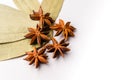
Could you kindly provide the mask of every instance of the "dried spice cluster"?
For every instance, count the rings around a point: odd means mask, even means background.
[[[27,56],[25,59],[25,60],[30,61],[30,65],[34,63],[34,65],[37,67],[35,68],[39,67],[40,63],[44,63],[44,64],[48,63],[47,58],[46,51],[47,49],[47,52],[53,52],[53,58],[59,58],[60,56],[64,57],[64,54],[68,51],[70,51],[70,49],[66,47],[70,44],[65,41],[67,41],[69,37],[73,37],[74,35],[75,28],[69,24],[71,23],[69,22],[68,22],[65,24],[63,20],[61,20],[60,18],[59,23],[54,23],[55,21],[50,17],[50,13],[48,13],[44,14],[42,9],[41,6],[38,12],[33,11],[33,14],[30,14],[30,18],[33,20],[39,21],[39,22],[36,26],[36,28],[28,28],[29,33],[24,36],[27,38],[31,38],[31,40],[30,45],[35,44],[37,44],[41,47],[39,48],[34,47],[34,50],[29,52],[26,52]],[[53,37],[47,35],[53,30],[57,31],[55,35],[55,36],[59,36],[61,33],[64,37],[64,39],[63,39],[59,42]],[[47,43],[51,40],[52,42],[52,44]]]

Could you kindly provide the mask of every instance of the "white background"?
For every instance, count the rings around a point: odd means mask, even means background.
[[[70,43],[71,43],[69,47],[72,49],[65,57],[66,58],[61,58],[57,60],[51,58],[53,54],[49,54],[49,64],[47,65],[41,65],[40,69],[35,69],[34,66],[29,66],[27,62],[23,60],[24,57],[19,58],[7,61],[4,61],[0,62],[0,80],[120,80],[120,0],[65,0],[63,7],[60,14],[58,18],[64,19],[66,21],[71,21],[72,23],[77,29],[75,38],[71,38]],[[12,1],[13,0],[0,0],[0,3],[2,3],[15,7],[15,6]]]

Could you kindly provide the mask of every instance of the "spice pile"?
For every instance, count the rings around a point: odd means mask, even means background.
[[[74,33],[75,29],[74,27],[70,25],[70,22],[67,22],[66,25],[62,19],[59,19],[59,23],[55,23],[55,19],[54,21],[50,16],[50,13],[48,13],[44,14],[42,9],[41,6],[38,12],[33,11],[33,14],[30,14],[30,17],[31,19],[39,22],[36,26],[36,28],[28,28],[29,33],[25,35],[26,38],[31,39],[30,45],[38,44],[39,47],[36,48],[35,46],[33,49],[33,51],[26,52],[27,56],[25,59],[26,60],[30,62],[29,65],[34,64],[37,69],[41,63],[45,63],[44,64],[48,63],[47,57],[47,52],[53,52],[53,58],[59,58],[60,56],[64,57],[64,54],[68,51],[70,51],[70,49],[66,47],[70,44],[68,43],[67,42],[69,38],[70,37],[74,37]],[[59,43],[54,37],[54,36],[49,35],[54,31],[56,31],[55,37],[56,36],[60,36],[58,35],[62,34],[63,38]],[[49,44],[50,39],[52,42],[52,44]]]

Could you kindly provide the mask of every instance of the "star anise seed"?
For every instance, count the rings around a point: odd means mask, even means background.
[[[63,40],[62,40],[58,43],[55,38],[52,38],[52,40],[53,44],[49,44],[46,46],[48,50],[48,52],[53,52],[53,58],[54,58],[58,57],[57,58],[61,55],[63,58],[65,53],[65,52],[70,51],[70,49],[66,47],[70,44],[68,43],[66,43],[64,38]]]
[[[29,65],[33,64],[33,62],[35,66],[37,69],[40,65],[40,63],[44,63],[44,64],[48,63],[47,59],[47,55],[45,54],[44,53],[46,49],[45,47],[44,49],[44,47],[38,50],[34,47],[34,50],[31,52],[26,52],[27,56],[24,60],[26,60],[30,62]]]
[[[75,29],[74,27],[70,25],[70,22],[68,22],[65,24],[63,20],[60,19],[58,24],[54,24],[56,25],[49,27],[53,30],[56,30],[58,32],[54,35],[56,36],[60,35],[62,33],[64,36],[65,40],[68,40],[68,37],[71,36],[73,37],[74,35],[74,33],[73,33]]]
[[[29,33],[24,36],[27,38],[32,38],[30,44],[34,44],[32,43],[37,42],[40,46],[42,44],[42,40],[47,41],[51,40],[49,39],[50,38],[43,33],[45,32],[42,32],[42,30],[38,24],[36,27],[36,29],[32,28],[28,28]]]
[[[52,26],[50,25],[55,22],[54,21],[50,16],[50,13],[43,14],[43,11],[41,7],[40,7],[38,12],[33,11],[33,14],[30,14],[30,18],[33,20],[41,21],[39,22],[43,25],[46,24],[50,26]]]

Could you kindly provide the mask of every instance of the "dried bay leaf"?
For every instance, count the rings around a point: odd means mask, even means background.
[[[23,39],[25,40],[21,40],[13,42],[8,43],[0,44],[0,60],[4,60],[13,58],[18,57],[24,55],[26,51],[31,51],[33,46],[29,45],[30,40],[28,39]],[[51,14],[54,19],[56,19],[62,6],[64,0],[43,0],[42,4],[41,4],[44,11],[45,12],[49,12],[49,10]],[[26,7],[26,3],[28,4],[30,3],[31,5],[32,6],[34,7],[35,5],[35,9],[33,7],[33,10],[35,10],[37,9],[38,11],[37,7],[37,5],[39,9],[39,4],[38,2],[34,2],[34,1],[38,1],[39,0],[31,0],[32,1],[35,3],[36,4],[31,4],[30,1],[30,0],[25,0],[27,1],[25,2],[24,0],[17,0],[15,1],[19,1],[14,4],[18,3],[16,4],[20,5],[19,8],[22,9],[25,7],[25,9],[22,11],[26,11],[26,13],[30,14],[29,11],[30,13],[32,9],[30,9],[31,7],[27,5]],[[18,2],[20,1],[24,1],[25,3],[23,4],[22,4]],[[3,17],[6,18],[7,20],[7,17]],[[29,8],[26,8],[27,6]],[[50,6],[53,5],[55,6]],[[44,9],[45,7],[45,11]],[[52,35],[51,33],[50,35]]]
[[[50,16],[55,20],[58,16],[63,4],[64,0],[43,0],[41,5],[45,14],[47,12],[51,13],[51,15]]]
[[[29,17],[29,15],[25,13],[14,9],[4,5],[0,4],[0,25],[1,23],[0,30],[0,60],[4,60],[20,56],[24,55],[26,51],[30,51],[32,50],[32,46],[30,45],[29,44],[30,40],[28,39],[24,39],[24,35],[28,32],[27,28],[30,27],[37,26],[35,25],[39,22],[32,21]]]
[[[38,10],[40,6],[40,4],[38,0],[13,0],[16,5],[20,10],[29,14],[32,13],[33,10]]]
[[[7,43],[16,41],[24,39],[25,37],[24,38],[25,33],[13,33],[9,34],[7,33],[3,33],[5,34],[0,34],[0,44],[3,43],[1,44],[6,43]]]
[[[28,32],[27,28],[29,27],[33,27],[36,26],[37,22],[31,20],[27,14],[17,10],[4,5],[0,4],[0,43],[3,43],[10,42],[22,39],[24,39],[24,35]]]
[[[15,42],[3,44],[0,44],[0,60],[4,60],[17,57],[21,56],[25,54],[25,52],[30,51],[32,50],[33,46],[29,45],[30,40],[26,39],[28,40],[25,39],[23,40],[22,40]]]

